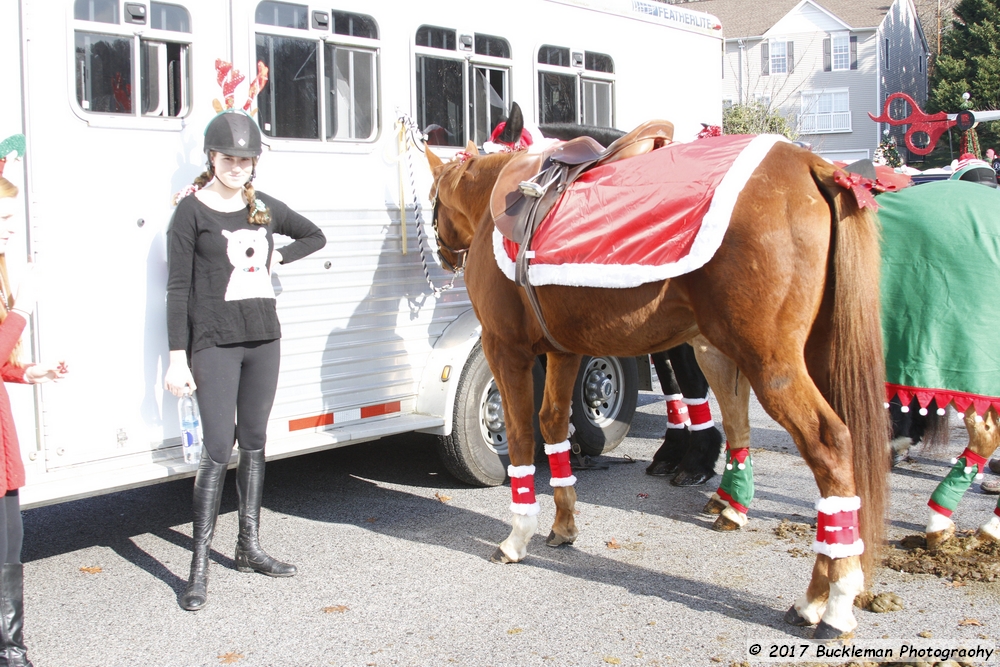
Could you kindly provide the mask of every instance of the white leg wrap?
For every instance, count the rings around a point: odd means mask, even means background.
[[[512,530],[508,538],[499,545],[504,554],[513,562],[519,562],[525,558],[528,543],[537,530],[538,522],[537,515],[528,515],[514,514],[512,521]]]
[[[851,632],[857,627],[858,623],[853,613],[853,604],[855,597],[864,590],[864,575],[859,567],[837,581],[830,584],[830,594],[826,609],[821,619],[831,626],[843,632]]]
[[[924,533],[930,534],[939,533],[943,531],[948,530],[954,527],[954,523],[952,519],[941,514],[935,511],[931,510],[929,519]]]
[[[980,526],[979,532],[983,535],[993,539],[995,541],[1000,542],[1000,516],[994,515],[989,521]]]
[[[827,603],[826,599],[819,599],[809,602],[804,594],[794,603],[794,607],[799,614],[805,621],[811,625],[818,624],[826,609]]]

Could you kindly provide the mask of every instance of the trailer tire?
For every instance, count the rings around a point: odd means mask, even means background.
[[[481,345],[477,343],[470,354],[459,381],[456,394],[451,435],[439,437],[438,449],[440,458],[447,471],[460,481],[475,486],[497,486],[504,483],[510,461],[507,446],[505,421],[498,391]],[[533,372],[535,410],[533,425],[537,445],[541,440],[538,428],[537,415],[544,387],[544,370],[537,360]]]
[[[573,441],[578,444],[582,453],[591,456],[597,456],[611,451],[621,444],[628,432],[637,405],[638,383],[638,369],[635,357],[586,357],[582,360],[573,395],[571,422],[575,427]]]

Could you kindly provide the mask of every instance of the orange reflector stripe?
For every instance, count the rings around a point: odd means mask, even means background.
[[[294,431],[331,425],[335,423],[334,413],[331,412],[313,416],[289,420],[288,425],[288,431]],[[387,403],[363,407],[359,410],[361,419],[401,412],[401,401]]]
[[[365,407],[361,407],[361,418],[365,418],[398,412],[400,411],[401,405],[399,401],[389,403]]]
[[[289,421],[289,431],[293,431],[329,425],[334,423],[333,413],[326,413],[320,415],[292,420]]]

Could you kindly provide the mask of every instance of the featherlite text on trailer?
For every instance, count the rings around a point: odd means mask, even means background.
[[[502,10],[459,1],[348,0],[321,4],[248,0],[60,0],[0,2],[0,54],[3,62],[0,137],[25,133],[28,153],[3,173],[20,188],[24,227],[7,252],[11,265],[34,259],[42,275],[36,312],[25,335],[33,359],[68,358],[72,375],[62,382],[29,387],[9,385],[28,478],[21,504],[30,507],[193,475],[181,456],[175,399],[162,388],[168,355],[165,315],[165,231],[172,212],[172,197],[205,168],[201,134],[223,94],[216,80],[215,60],[229,61],[248,78],[234,94],[239,107],[261,61],[269,68],[270,81],[255,102],[266,144],[255,184],[321,225],[329,241],[324,250],[272,274],[283,331],[281,375],[269,427],[268,458],[280,458],[412,431],[438,434],[447,467],[467,482],[501,484],[506,444],[500,400],[478,344],[479,327],[460,279],[454,289],[434,294],[425,279],[422,256],[435,287],[451,280],[417,238],[415,196],[429,233],[429,167],[416,149],[401,158],[396,120],[406,114],[438,144],[433,150],[446,159],[473,140],[480,147],[514,100],[532,123],[573,122],[629,129],[651,117],[671,120],[680,140],[692,139],[703,123],[721,124],[722,28],[713,16],[647,0],[512,0]],[[636,403],[635,360],[584,359],[573,420],[587,419],[598,449],[609,446]]]

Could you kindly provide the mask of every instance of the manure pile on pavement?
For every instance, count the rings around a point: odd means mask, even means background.
[[[924,537],[919,535],[911,535],[904,538],[897,544],[889,543],[883,565],[894,570],[916,574],[933,574],[939,577],[950,579],[956,583],[973,582],[993,582],[1000,581],[1000,544],[990,541],[981,541],[974,536],[974,531],[963,531],[944,543],[936,551],[928,551]]]

